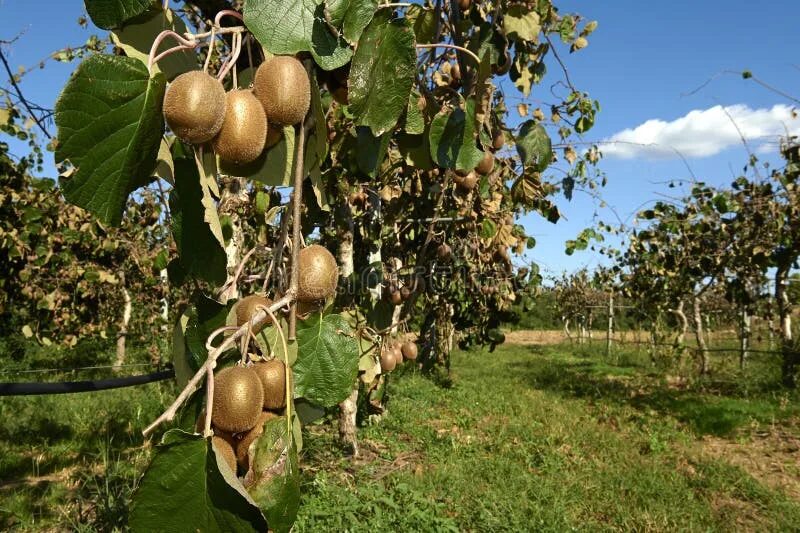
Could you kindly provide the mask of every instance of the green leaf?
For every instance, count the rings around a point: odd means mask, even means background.
[[[419,135],[399,134],[397,138],[398,147],[405,160],[407,165],[414,167],[421,170],[429,170],[433,168],[433,162],[431,158],[431,154],[428,131],[423,131],[423,134]]]
[[[476,145],[475,116],[475,102],[471,99],[467,99],[464,109],[458,108],[453,110],[443,109],[432,121],[429,133],[431,156],[440,167],[468,171],[474,169],[481,160],[484,154]]]
[[[178,251],[181,264],[187,272],[216,285],[221,285],[227,277],[227,259],[224,248],[222,232],[208,179],[201,179],[194,162],[186,159],[177,159],[175,163],[175,188],[171,191],[169,201],[172,218],[172,232]]]
[[[314,127],[307,137],[304,161],[305,159],[305,171],[313,177],[319,178],[321,167],[327,156],[328,152],[328,143],[326,109],[322,103],[320,90],[315,76],[311,76],[311,107],[310,112],[314,119]],[[318,196],[319,205],[322,205],[321,198]]]
[[[344,19],[343,30],[344,37],[350,44],[355,45],[361,37],[363,31],[371,21],[377,8],[377,0],[350,0],[349,7]]]
[[[270,530],[281,533],[290,531],[295,521],[300,503],[300,484],[297,449],[287,432],[287,421],[285,416],[266,422],[262,435],[255,444],[254,463],[253,462],[254,482],[249,489],[250,494],[266,516]]]
[[[253,162],[243,165],[235,165],[224,161],[220,161],[220,168],[224,174],[239,177],[243,177],[257,181],[269,186],[287,186],[293,183],[293,162],[295,147],[295,131],[293,126],[284,126],[282,132],[282,138],[278,143],[266,150]]]
[[[188,317],[184,332],[188,358],[193,375],[207,359],[208,354],[206,343],[208,336],[217,329],[226,325],[226,319],[234,303],[224,305],[204,295],[195,296],[190,309],[187,311]],[[221,335],[216,338],[215,345],[219,345],[225,338]]]
[[[420,5],[413,4],[406,10],[406,16],[413,28],[417,43],[426,44],[431,43],[435,37],[437,24],[436,13],[433,9],[425,9]]]
[[[295,395],[307,399],[324,407],[332,407],[346,398],[350,393],[357,374],[359,354],[358,343],[352,335],[351,330],[344,317],[335,314],[323,316],[316,313],[297,326],[298,357],[293,369],[295,380]]]
[[[164,75],[158,72],[150,79],[146,66],[136,59],[120,56],[94,55],[79,65],[60,95],[55,108],[55,122],[58,128],[58,144],[55,154],[56,163],[68,161],[78,169],[68,180],[62,180],[61,186],[65,197],[68,201],[93,213],[103,222],[114,225],[120,224],[129,194],[151,175],[156,163],[164,122],[161,108],[166,85]]]
[[[540,18],[537,12],[521,4],[517,4],[509,7],[503,17],[503,25],[507,36],[513,39],[534,42],[538,42],[538,35],[541,30]]]
[[[181,18],[175,16],[172,10],[152,9],[130,21],[121,28],[111,32],[110,37],[113,43],[124,50],[127,56],[138,59],[147,65],[151,47],[158,34],[166,30],[170,30],[182,35],[187,32],[186,26]],[[163,72],[168,80],[174,79],[177,75],[197,68],[197,57],[193,50],[182,50],[173,53],[161,59],[158,63],[154,64],[154,70]],[[162,52],[175,45],[174,41],[166,38],[159,47],[158,52]]]
[[[356,118],[357,125],[369,126],[376,138],[393,128],[406,108],[413,83],[416,67],[416,53],[414,45],[414,34],[407,22],[403,19],[393,20],[390,10],[383,10],[377,13],[362,35],[353,59],[348,82],[350,110]]]
[[[103,29],[109,30],[120,26],[126,21],[143,13],[149,9],[152,4],[151,0],[85,0],[84,2],[87,11],[94,24]]]
[[[388,152],[388,147],[392,136],[389,132],[378,137],[373,136],[369,128],[365,127],[357,127],[357,145],[356,156],[359,169],[367,175],[374,178],[378,171]]]
[[[528,120],[521,127],[520,132],[516,139],[517,149],[523,164],[526,167],[532,167],[535,171],[540,172],[544,171],[552,161],[552,145],[551,140],[544,127],[533,120]]]
[[[237,531],[267,531],[267,524],[256,504],[221,458],[217,458],[210,440],[175,429],[167,432],[156,449],[154,457],[133,498],[129,526],[133,532],[180,531],[226,532]]]
[[[482,221],[481,226],[481,232],[480,234],[481,238],[489,240],[494,238],[497,233],[497,228],[495,223],[491,220],[487,218]]]
[[[244,6],[244,22],[248,28],[267,51],[277,55],[292,55],[302,51],[310,52],[318,65],[325,70],[332,70],[346,64],[352,56],[352,51],[341,37],[333,36],[325,20],[324,2],[312,0],[248,0]]]
[[[262,351],[266,355],[272,355],[285,363],[288,361],[288,365],[292,366],[295,362],[297,358],[297,342],[287,341],[287,351],[283,350],[283,343],[276,327],[270,326],[264,328],[256,337],[257,342]],[[284,318],[279,318],[284,332],[288,331],[288,324]]]
[[[406,133],[414,135],[418,135],[424,133],[425,127],[424,115],[419,108],[419,103],[421,99],[420,95],[416,93],[412,93],[409,98],[406,111],[405,128]]]

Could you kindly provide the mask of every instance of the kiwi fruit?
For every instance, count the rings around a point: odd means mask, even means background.
[[[471,5],[471,0],[458,0],[458,4],[459,8],[463,11],[466,11],[470,9]]]
[[[454,181],[458,187],[466,191],[470,191],[474,189],[478,182],[478,176],[475,171],[471,171],[465,176],[461,176],[457,174],[454,178]]]
[[[445,260],[449,259],[452,255],[452,251],[449,245],[445,243],[443,243],[438,246],[436,250],[436,254],[437,258],[441,260]]]
[[[302,63],[293,56],[276,56],[261,64],[257,70],[254,79],[253,91],[265,110],[268,120],[272,123],[283,125],[293,125],[302,122],[310,108],[310,81],[307,73]]]
[[[497,130],[494,135],[492,142],[492,146],[495,151],[500,150],[505,144],[505,133],[501,130]]]
[[[456,84],[460,83],[462,77],[461,75],[461,71],[459,63],[457,61],[452,64],[450,71],[450,75],[452,84]]]
[[[408,360],[416,360],[418,353],[418,348],[415,342],[407,341],[401,345],[401,349],[403,357]]]
[[[286,403],[286,381],[285,366],[283,362],[277,359],[274,359],[255,363],[252,368],[258,377],[262,385],[263,393],[263,408],[268,409],[281,409],[285,407]]]
[[[392,371],[396,366],[397,362],[392,348],[388,346],[384,346],[381,351],[380,361],[382,372],[387,373]]]
[[[333,295],[336,289],[338,281],[338,267],[334,257],[327,249],[322,246],[314,244],[299,251],[299,272],[297,300],[303,302],[327,299]]]
[[[226,95],[226,108],[224,121],[221,129],[212,142],[213,149],[222,161],[237,164],[243,164],[251,162],[258,158],[264,148],[268,129],[266,115],[260,102],[255,98],[250,90],[231,90]]]
[[[268,149],[277,144],[283,137],[282,126],[275,124],[269,124],[269,120],[266,135],[265,145],[265,149]]]
[[[212,438],[212,445],[217,455],[223,457],[221,458],[226,462],[235,476],[237,470],[237,455],[234,450],[233,445],[233,440],[229,437],[221,435],[214,435]]]
[[[212,422],[214,426],[226,432],[237,433],[251,429],[255,424],[261,412],[263,403],[263,388],[260,380],[252,368],[241,366],[232,366],[220,370],[215,377],[213,400]]]
[[[408,285],[404,286],[400,289],[400,293],[402,301],[407,301],[411,296],[413,291]]]
[[[398,366],[403,363],[403,355],[400,344],[394,344],[392,347],[392,354],[395,360],[395,365]]]
[[[209,141],[216,136],[221,129],[225,118],[226,106],[226,98],[225,91],[220,81],[206,73],[202,71],[190,71],[177,76],[171,83],[167,89],[164,97],[163,110],[166,121],[170,128],[177,137],[186,142],[193,144],[199,144]]]
[[[393,290],[389,295],[389,301],[394,305],[399,305],[403,302],[402,295],[400,291],[401,290]]]
[[[481,174],[484,175],[491,173],[494,168],[494,155],[490,151],[486,151],[483,158],[475,168],[476,171]]]
[[[274,302],[265,296],[254,294],[243,298],[236,303],[235,308],[237,322],[237,326],[240,327],[250,321],[255,314],[259,311],[261,307],[269,307]],[[253,332],[257,334],[265,327],[273,323],[272,318],[268,316],[265,322],[258,327],[253,329]]]
[[[247,432],[243,434],[241,439],[236,445],[234,459],[246,470],[249,466],[249,448],[254,441],[263,434],[265,422],[279,417],[277,415],[268,411],[262,411],[258,418],[255,426]]]

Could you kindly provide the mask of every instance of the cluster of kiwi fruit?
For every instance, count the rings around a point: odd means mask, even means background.
[[[417,344],[411,341],[401,342],[397,342],[390,344],[386,344],[381,347],[380,358],[381,369],[384,374],[392,371],[404,362],[404,360],[416,360],[418,353]]]
[[[383,293],[385,300],[393,305],[399,305],[410,299],[413,293],[411,285],[406,284],[401,287],[400,288],[393,282],[386,285]]]
[[[167,124],[176,136],[187,143],[198,145],[210,142],[214,150],[221,160],[233,164],[245,164],[255,160],[267,149],[279,141],[282,126],[293,125],[302,121],[310,108],[310,80],[301,62],[293,56],[275,56],[262,63],[256,71],[252,89],[232,89],[226,93],[221,81],[203,71],[190,71],[177,76],[168,87],[164,97],[163,110]]]
[[[250,462],[250,447],[263,432],[265,423],[281,415],[286,406],[286,370],[283,362],[275,359],[260,361],[248,366],[238,365],[224,368],[216,373],[214,383],[213,405],[211,422],[214,431],[213,442],[217,451],[235,474],[240,466],[244,471],[248,470]],[[202,414],[198,420],[198,430],[202,425],[206,414]]]
[[[469,171],[457,170],[455,172],[454,181],[459,188],[465,191],[472,191],[476,186],[481,175],[488,175],[494,170],[495,162],[495,157],[493,152],[500,150],[505,144],[505,134],[502,130],[498,129],[493,136],[491,150],[484,151],[484,156],[475,168]]]

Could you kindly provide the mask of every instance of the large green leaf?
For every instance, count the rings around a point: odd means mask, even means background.
[[[122,56],[94,55],[79,65],[60,95],[55,108],[55,122],[58,128],[58,142],[55,154],[56,162],[68,161],[78,169],[74,174],[60,183],[65,199],[93,213],[103,222],[118,225],[121,221],[129,194],[139,186],[147,182],[156,166],[160,142],[164,127],[162,104],[166,83],[163,73],[156,73],[151,79],[145,65],[139,60]]]
[[[208,357],[206,346],[207,337],[215,330],[226,325],[226,319],[234,303],[224,305],[204,295],[197,295],[193,300],[191,305],[187,312],[188,319],[184,331],[188,362],[192,370],[192,374],[198,370]],[[222,343],[223,335],[216,338],[215,346]]]
[[[406,17],[410,22],[412,26],[418,43],[431,43],[436,33],[437,22],[436,17],[436,11],[432,9],[426,9],[420,5],[414,5],[410,6],[406,12]]]
[[[386,133],[378,137],[373,136],[369,128],[365,127],[357,127],[357,143],[356,158],[359,169],[367,175],[374,178],[376,175],[388,152],[388,148],[391,137],[391,133]]]
[[[185,334],[189,318],[189,308],[186,308],[178,318],[174,326],[172,340],[172,362],[178,387],[182,389],[188,382],[200,366],[196,365],[193,367],[190,357],[190,353],[187,349]]]
[[[211,192],[212,186],[207,178],[202,180],[193,161],[178,158],[175,162],[175,188],[171,191],[169,200],[172,219],[172,231],[177,247],[181,264],[187,272],[216,285],[220,285],[225,281],[227,274],[227,261],[222,233],[217,212]]]
[[[393,19],[390,10],[383,10],[376,14],[364,31],[353,59],[348,82],[350,110],[356,118],[357,125],[369,126],[377,138],[394,127],[407,106],[414,79],[416,64],[416,55],[413,31],[404,19]]]
[[[152,4],[152,0],[85,0],[84,2],[87,11],[94,24],[101,28],[109,30],[121,26],[124,22],[141,14],[148,10]]]
[[[165,30],[170,30],[182,35],[188,30],[181,17],[176,17],[172,10],[153,9],[129,21],[122,28],[112,31],[110,36],[115,45],[123,49],[128,56],[138,59],[147,65],[151,46],[158,34]],[[168,80],[172,80],[178,75],[193,69],[197,68],[197,57],[193,50],[182,50],[163,57],[153,68],[164,73]],[[159,47],[159,53],[175,45],[171,39],[166,39]]]
[[[265,49],[276,55],[288,55],[303,51],[307,51],[311,53],[316,63],[325,70],[332,70],[346,64],[352,56],[352,51],[341,37],[334,36],[326,22],[324,1],[308,0],[247,0],[244,7],[244,21],[248,28]]]
[[[350,327],[342,316],[333,314],[324,316],[316,313],[297,326],[298,357],[293,368],[296,396],[305,398],[324,407],[332,407],[346,398],[350,393],[357,374],[359,354],[358,343],[352,335]]]
[[[520,131],[516,138],[517,149],[523,164],[526,167],[532,167],[535,171],[540,172],[544,171],[551,162],[553,157],[551,140],[544,127],[534,120],[529,120],[522,124]]]
[[[431,157],[441,167],[468,171],[474,169],[484,156],[483,152],[476,147],[475,114],[475,102],[468,98],[463,109],[459,107],[452,110],[445,108],[432,120],[429,136]]]
[[[180,430],[171,430],[165,434],[161,444],[156,448],[155,455],[133,498],[129,527],[135,532],[176,531],[233,532],[267,531],[267,524],[257,506],[224,462],[217,458],[210,441],[198,435],[193,435]]]
[[[351,44],[355,45],[359,40],[363,31],[371,21],[377,8],[377,0],[350,0],[348,9],[345,15],[342,29],[345,39]]]
[[[538,35],[541,30],[541,26],[539,14],[534,10],[521,4],[517,4],[509,7],[503,17],[503,23],[506,35],[513,39],[517,39],[525,41],[534,42],[538,42]]]
[[[288,532],[294,523],[300,505],[300,487],[297,448],[287,432],[287,421],[285,416],[266,422],[262,435],[255,444],[254,461],[253,465],[254,481],[249,492],[266,517],[270,530],[277,532]]]
[[[287,186],[292,184],[293,171],[292,166],[295,147],[295,131],[293,126],[284,126],[282,132],[282,139],[276,144],[263,152],[257,159],[250,163],[242,165],[236,165],[221,161],[221,169],[224,174],[252,179],[270,186]]]

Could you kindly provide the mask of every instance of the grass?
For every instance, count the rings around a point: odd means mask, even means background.
[[[364,428],[360,435],[366,458],[351,463],[336,452],[332,432],[324,426],[312,427],[306,440],[304,499],[297,531],[372,531],[385,529],[403,531],[560,531],[571,530],[699,531],[735,529],[790,531],[800,528],[800,503],[752,478],[748,473],[726,462],[708,458],[697,451],[697,439],[707,431],[730,435],[738,429],[798,417],[798,410],[767,394],[756,398],[720,397],[700,384],[692,391],[671,391],[637,365],[618,366],[565,354],[565,346],[543,348],[506,346],[492,352],[457,353],[454,358],[455,389],[441,390],[422,377],[409,375],[392,382],[389,414],[381,424]]]
[[[707,438],[745,447],[754,434],[777,428],[800,440],[800,400],[760,378],[756,385],[732,374],[674,384],[635,352],[621,353],[612,361],[570,346],[527,347],[501,346],[494,352],[455,352],[453,359],[454,388],[444,390],[406,368],[391,378],[388,416],[360,430],[361,456],[354,460],[343,457],[335,443],[336,427],[329,420],[305,428],[302,464],[302,504],[295,531],[563,531],[573,529],[592,531],[720,531],[725,530],[800,531],[800,503],[787,492],[720,457],[703,452]],[[78,395],[0,399],[0,530],[36,531],[47,530],[101,531],[124,530],[132,490],[149,457],[149,448],[142,446],[140,431],[175,394],[172,385],[155,384],[142,387]]]

